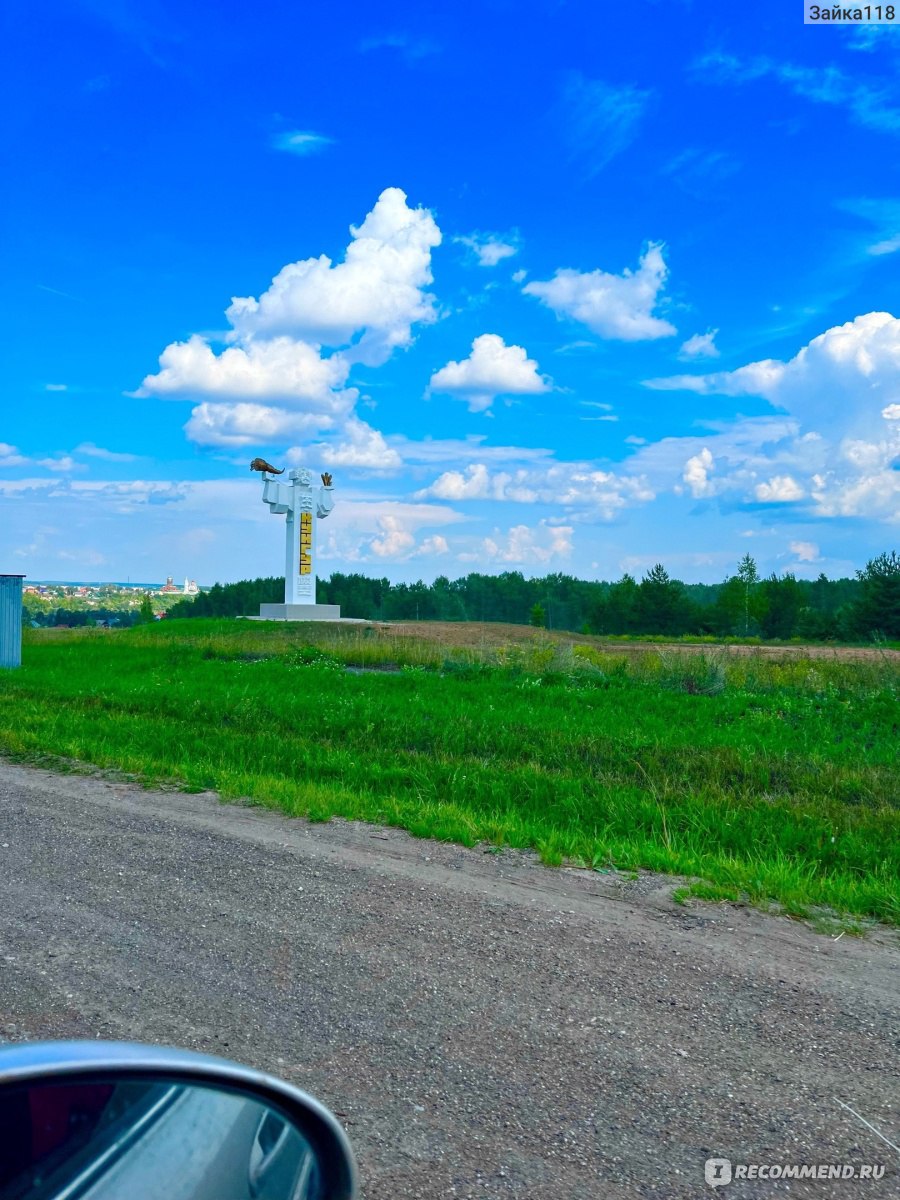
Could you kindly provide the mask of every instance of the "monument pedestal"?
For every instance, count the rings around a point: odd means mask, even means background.
[[[328,604],[303,604],[269,603],[260,605],[260,615],[249,619],[260,620],[289,621],[329,621],[341,619],[340,606]]]

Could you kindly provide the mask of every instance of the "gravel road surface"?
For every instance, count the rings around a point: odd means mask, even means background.
[[[898,943],[891,933],[835,939],[782,919],[724,905],[680,908],[671,902],[672,881],[649,876],[636,880],[539,867],[529,854],[489,854],[416,840],[399,831],[342,822],[316,826],[257,809],[221,805],[214,796],[149,791],[109,778],[61,775],[0,763],[0,1038],[9,1041],[71,1037],[133,1038],[222,1054],[283,1076],[315,1094],[340,1115],[357,1152],[366,1200],[428,1200],[453,1197],[601,1200],[606,1197],[689,1198],[716,1195],[704,1182],[704,1162],[884,1164],[881,1181],[735,1181],[717,1193],[727,1198],[794,1196],[879,1198],[900,1195],[900,1155],[837,1101],[842,1101],[899,1146]]]

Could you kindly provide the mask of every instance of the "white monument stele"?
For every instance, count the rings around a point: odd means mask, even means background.
[[[340,606],[316,603],[316,520],[326,518],[333,509],[334,503],[331,476],[325,475],[321,486],[313,487],[313,472],[306,468],[295,468],[288,473],[288,482],[281,482],[274,473],[263,471],[263,499],[273,513],[286,516],[285,595],[284,604],[261,604],[259,619],[268,620],[309,621],[340,620]]]

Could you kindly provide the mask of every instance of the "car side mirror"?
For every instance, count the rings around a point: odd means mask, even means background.
[[[226,1060],[160,1047],[96,1041],[25,1044],[0,1048],[0,1200],[122,1200],[346,1200],[357,1196],[356,1168],[349,1142],[334,1116],[317,1100],[281,1080]]]

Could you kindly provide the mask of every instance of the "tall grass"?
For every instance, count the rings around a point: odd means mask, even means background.
[[[536,849],[547,862],[650,869],[696,877],[718,892],[778,903],[797,916],[821,907],[900,924],[897,788],[898,670],[893,662],[771,661],[716,652],[619,654],[590,645],[569,646],[543,637],[508,647],[447,648],[373,627],[272,625],[210,620],[141,628],[27,637],[22,669],[0,675],[0,751],[26,759],[47,755],[125,770],[149,782],[168,780],[321,820],[335,815],[402,826],[417,835]],[[349,675],[346,666],[371,670]]]

